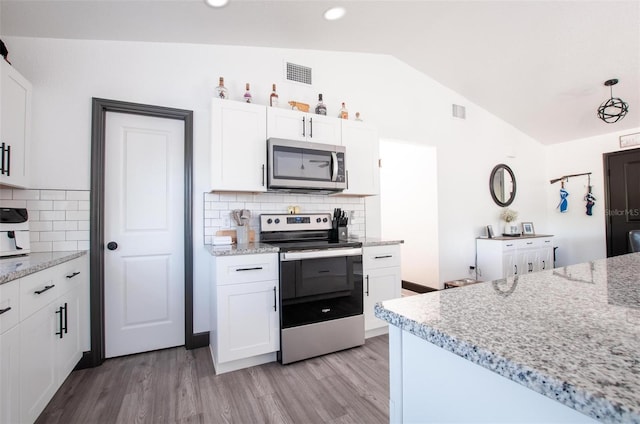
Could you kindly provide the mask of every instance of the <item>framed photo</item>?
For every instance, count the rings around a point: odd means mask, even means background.
[[[491,224],[486,226],[487,232],[488,239],[489,238],[494,238],[495,234]]]
[[[534,227],[532,222],[522,222],[522,234],[525,235],[535,235]]]

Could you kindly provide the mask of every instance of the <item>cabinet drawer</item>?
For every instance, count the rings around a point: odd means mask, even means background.
[[[216,285],[223,285],[270,280],[278,280],[279,276],[278,265],[278,256],[275,252],[268,254],[240,255],[214,258],[213,273]]]
[[[365,247],[363,250],[363,265],[366,270],[380,268],[393,267],[400,266],[400,245],[385,245],[383,246],[377,246]]]
[[[52,269],[54,274],[54,282],[58,288],[58,294],[59,296],[64,294],[88,280],[88,268],[86,262],[86,255],[58,265]]]
[[[59,296],[58,289],[56,285],[54,267],[28,275],[20,279],[20,320],[22,321],[54,300]]]
[[[20,319],[19,285],[20,281],[19,280],[15,280],[8,283],[0,285],[0,335],[10,329],[18,323]]]

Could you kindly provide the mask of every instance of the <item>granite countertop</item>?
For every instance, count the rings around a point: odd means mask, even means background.
[[[251,254],[274,253],[278,253],[280,248],[266,243],[257,242],[239,246],[235,244],[229,245],[220,245],[216,246],[210,245],[205,245],[205,247],[212,256],[221,256],[240,255]],[[400,244],[404,242],[401,240],[383,240],[375,238],[366,238],[362,239],[354,239],[351,241],[360,241],[363,243],[363,247],[374,246]]]
[[[495,236],[491,238],[485,236],[479,237],[476,239],[491,240],[509,241],[525,239],[538,238],[553,237],[553,235],[536,234],[534,235],[529,235],[507,236]]]
[[[0,285],[11,281],[74,259],[84,255],[88,252],[86,251],[68,251],[66,252],[53,252],[31,253],[25,256],[20,256],[8,257],[0,259]]]
[[[516,277],[386,301],[375,305],[376,316],[423,339],[603,422],[640,423],[640,252]]]

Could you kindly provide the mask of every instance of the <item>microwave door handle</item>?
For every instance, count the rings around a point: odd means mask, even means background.
[[[332,172],[331,181],[337,181],[338,167],[337,153],[335,152],[331,152],[332,162]]]

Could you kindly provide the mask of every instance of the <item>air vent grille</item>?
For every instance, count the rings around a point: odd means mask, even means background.
[[[463,106],[455,104],[452,104],[452,113],[453,117],[459,118],[462,119],[466,119],[466,108]]]
[[[310,85],[312,84],[312,69],[308,67],[288,62],[286,64],[286,78],[288,81],[292,81]]]

